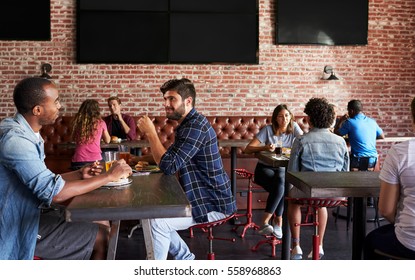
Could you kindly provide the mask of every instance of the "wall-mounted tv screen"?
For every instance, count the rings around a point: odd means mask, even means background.
[[[330,45],[366,45],[368,33],[368,0],[320,0],[316,1],[304,0],[277,0],[276,9],[276,32],[277,44],[307,44]]]
[[[253,64],[258,63],[258,5],[256,0],[143,0],[139,1],[127,0],[77,0],[77,62],[82,63],[241,63]]]
[[[50,0],[6,0],[2,0],[0,6],[0,40],[34,40],[32,41],[51,40]]]

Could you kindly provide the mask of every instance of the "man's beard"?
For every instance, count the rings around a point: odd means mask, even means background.
[[[166,113],[166,117],[169,119],[174,120],[180,120],[183,116],[185,112],[185,108],[183,103],[181,106],[174,110],[173,111],[172,113]]]

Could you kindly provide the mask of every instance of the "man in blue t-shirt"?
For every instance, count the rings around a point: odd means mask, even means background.
[[[375,166],[377,161],[378,155],[376,148],[376,139],[383,139],[384,137],[383,131],[379,126],[375,120],[364,115],[361,100],[350,100],[347,107],[348,113],[342,117],[340,119],[334,130],[335,133],[341,136],[348,135],[348,139],[351,147],[350,162],[350,170],[358,170],[361,158],[368,158],[368,168],[372,170]]]

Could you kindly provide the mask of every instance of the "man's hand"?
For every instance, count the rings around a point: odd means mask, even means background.
[[[154,125],[150,118],[146,115],[137,120],[137,128],[142,132],[146,134],[150,134],[157,135],[157,133]]]
[[[132,170],[130,166],[126,163],[124,159],[122,159],[113,163],[111,167],[108,171],[107,173],[109,174],[112,179],[112,181],[118,181],[121,179],[127,178],[132,175]]]
[[[86,165],[80,169],[82,179],[87,179],[97,175],[101,174],[103,170],[103,166],[101,165],[99,161],[95,161],[94,163]]]

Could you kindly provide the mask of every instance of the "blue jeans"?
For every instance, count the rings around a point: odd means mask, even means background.
[[[360,171],[360,167],[362,163],[361,161],[366,160],[366,158],[362,157],[356,157],[353,155],[351,155],[350,158],[350,170],[355,169],[359,169]],[[368,163],[367,169],[368,168],[374,168],[376,165],[377,161],[377,157],[367,157]]]
[[[191,253],[187,245],[177,232],[179,230],[184,230],[198,223],[191,217],[187,217],[183,218],[150,219],[152,239],[153,237],[154,255],[156,260],[166,260],[169,253],[176,260],[191,260],[195,259],[195,255]],[[208,221],[210,222],[222,219],[226,217],[225,214],[217,212],[208,212]]]

